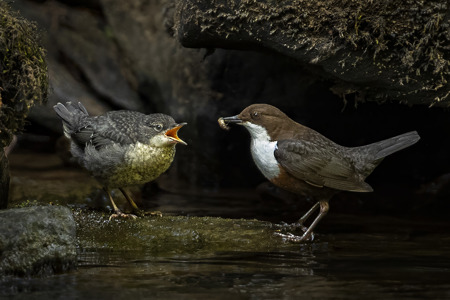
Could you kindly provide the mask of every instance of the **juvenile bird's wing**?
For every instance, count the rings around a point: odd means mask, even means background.
[[[100,116],[96,117],[93,117],[87,120],[82,128],[81,126],[77,131],[72,134],[72,140],[80,146],[84,147],[87,144],[92,144],[98,150],[108,145],[115,144],[125,145],[130,144],[134,142],[131,137],[114,122],[107,116]]]
[[[373,190],[357,173],[351,161],[343,155],[337,145],[331,148],[329,144],[323,145],[307,141],[290,140],[282,140],[277,142],[277,147],[274,153],[276,159],[289,174],[314,186],[321,187],[327,187],[342,190],[360,192],[368,192]]]

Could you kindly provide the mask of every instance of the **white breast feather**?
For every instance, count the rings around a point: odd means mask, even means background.
[[[280,172],[277,161],[276,160],[274,154],[277,145],[277,141],[270,141],[270,138],[265,128],[251,123],[242,124],[247,128],[251,135],[251,153],[254,161],[257,166],[266,178],[271,179],[278,176]]]

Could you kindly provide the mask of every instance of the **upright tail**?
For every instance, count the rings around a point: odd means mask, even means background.
[[[65,107],[62,103],[58,103],[53,107],[58,116],[62,119],[63,123],[63,127],[65,136],[69,138],[73,132],[79,129],[81,119],[85,118],[89,115],[85,107],[79,102],[76,105],[71,102],[67,102]]]
[[[381,159],[387,156],[410,146],[414,144],[419,141],[420,137],[416,131],[413,131],[397,136],[381,141],[371,144],[365,146],[363,147],[368,147],[370,154],[372,154],[374,159],[377,160]]]

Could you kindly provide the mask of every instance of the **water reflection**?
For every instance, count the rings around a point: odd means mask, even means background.
[[[351,299],[372,298],[395,299],[434,299],[450,297],[450,247],[446,236],[421,236],[413,239],[391,234],[379,235],[345,235],[338,236],[322,236],[314,243],[306,245],[289,245],[281,252],[243,252],[197,253],[188,255],[156,256],[150,252],[140,251],[80,250],[78,270],[65,274],[37,279],[3,279],[1,286],[1,296],[13,296],[18,299],[85,299],[89,298],[104,299],[150,298],[155,299],[181,299],[192,298],[223,299],[231,297],[238,299],[342,298]]]
[[[163,251],[137,250],[117,251],[99,248],[78,249],[79,268],[71,272],[43,278],[0,278],[0,299],[148,299],[261,299],[288,299],[307,298],[326,299],[330,298],[361,299],[429,299],[450,298],[450,225],[448,221],[397,219],[379,216],[341,215],[333,212],[323,222],[314,242],[306,244],[282,244],[278,251],[262,252],[245,252],[239,251],[217,252],[201,249],[188,252],[178,251],[169,252]],[[276,217],[283,220],[285,216],[280,216],[279,211],[290,211],[283,207],[265,206],[255,197],[224,199],[212,199],[169,194],[154,198],[152,209],[179,215],[202,216],[216,216],[251,219],[257,216],[261,219],[272,220]],[[294,217],[298,215],[297,211],[292,210]]]

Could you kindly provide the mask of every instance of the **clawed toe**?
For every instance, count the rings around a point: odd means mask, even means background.
[[[284,234],[279,232],[275,232],[274,235],[275,235],[282,238],[284,240],[282,241],[299,243],[302,242],[313,241],[314,239],[314,233],[311,233],[311,234],[307,236],[303,235],[301,236],[297,236],[291,233],[286,233]]]
[[[293,230],[299,229],[303,231],[304,232],[306,232],[308,229],[309,228],[299,223],[294,223],[290,225]]]
[[[147,211],[142,213],[144,214],[142,215],[147,216],[162,217],[162,212],[158,211]]]
[[[128,214],[118,211],[120,212],[116,212],[110,216],[109,220],[120,218],[123,219],[137,219],[138,217],[153,216],[158,217],[162,217],[162,213],[159,211],[146,211],[138,210],[140,211],[136,211],[135,214]]]
[[[113,214],[112,214],[109,219],[110,220],[118,218],[129,219],[137,219],[137,216],[133,214],[126,214],[121,212],[117,212]]]
[[[276,224],[276,228],[277,227],[281,230],[295,230],[299,229],[303,231],[304,232],[306,232],[308,228],[302,224],[300,223],[294,223],[290,224],[283,222],[279,223],[281,224]]]

